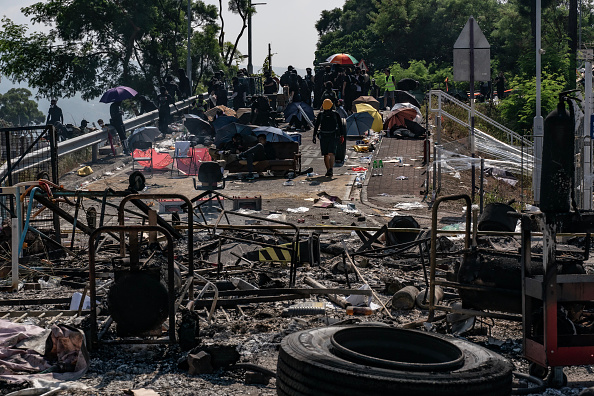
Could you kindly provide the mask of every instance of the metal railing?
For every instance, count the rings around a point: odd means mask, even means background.
[[[67,140],[58,143],[57,152],[58,158],[89,147],[92,147],[107,141],[108,137],[107,131],[102,130],[98,130]],[[21,157],[19,162],[11,171],[13,177],[22,172],[34,167],[36,168],[50,160],[46,153],[47,150],[39,149],[30,152]],[[150,125],[158,120],[158,111],[156,110],[124,121],[125,130],[132,130],[144,126]],[[174,104],[178,110],[182,111],[188,108],[190,104],[196,97],[192,97]],[[4,180],[10,170],[8,164],[4,163],[0,168],[0,180]],[[171,110],[175,110],[174,105],[170,105]]]
[[[467,104],[440,90],[431,90],[429,97],[429,107],[430,111],[446,117],[470,129],[471,107]],[[496,128],[504,133],[510,145],[524,145],[524,147],[531,150],[533,146],[533,142],[525,138],[519,134],[475,110],[475,117],[480,119]],[[443,104],[445,101],[450,102],[462,109],[467,111],[468,117],[468,122],[461,120],[443,109]],[[434,95],[437,97],[437,107],[432,106],[435,104],[433,100]]]

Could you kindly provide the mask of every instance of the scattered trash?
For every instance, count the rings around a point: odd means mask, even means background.
[[[427,206],[419,202],[414,202],[410,203],[404,202],[403,203],[399,203],[394,206],[397,209],[402,210],[406,210],[423,209]]]
[[[305,207],[299,207],[297,208],[289,208],[285,209],[289,212],[294,213],[304,213],[309,211],[309,208]]]
[[[396,177],[396,180],[408,180],[408,177],[406,176],[400,176]]]
[[[75,292],[72,296],[69,310],[73,311],[77,311],[79,309],[80,303],[82,297],[82,293],[78,292]],[[90,298],[89,296],[85,296],[84,302],[82,308],[84,310],[86,310],[90,309]]]
[[[295,184],[292,180],[288,180],[284,182],[283,185],[286,186],[295,186]]]
[[[93,173],[93,169],[89,166],[84,166],[77,171],[77,174],[80,176],[87,176]]]
[[[57,277],[50,277],[47,281],[43,279],[39,279],[38,282],[41,286],[42,289],[51,289],[56,288],[60,286],[61,278]]]
[[[364,167],[354,167],[350,169],[353,171],[356,172],[366,172],[368,169]]]

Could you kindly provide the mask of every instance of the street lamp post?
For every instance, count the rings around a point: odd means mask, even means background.
[[[253,63],[252,40],[252,14],[251,10],[252,6],[268,4],[266,3],[254,3],[250,0],[248,0],[248,65],[247,69],[249,75],[253,74]]]
[[[536,0],[536,46],[536,99],[535,97],[536,113],[533,123],[534,148],[533,185],[534,203],[539,206],[540,198],[542,155],[542,149],[544,133],[544,125],[543,118],[541,114],[541,57],[542,53],[541,44],[541,0]]]
[[[192,92],[192,72],[191,49],[191,36],[192,32],[191,25],[191,0],[188,0],[187,7],[188,30],[187,41],[187,76],[189,80],[190,90],[190,97]]]

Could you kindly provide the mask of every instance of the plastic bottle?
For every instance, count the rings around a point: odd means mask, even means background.
[[[377,160],[374,160],[373,162],[373,166],[371,176],[376,176],[378,173],[378,169]]]
[[[346,311],[347,315],[362,315],[366,316],[374,314],[372,308],[368,307],[360,307],[349,305],[351,306],[347,306]]]
[[[379,173],[379,176],[383,176],[383,170],[384,164],[383,166],[383,162],[380,158],[378,166]]]

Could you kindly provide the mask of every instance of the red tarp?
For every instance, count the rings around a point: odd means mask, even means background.
[[[197,175],[201,163],[207,161],[211,161],[211,158],[207,148],[189,148],[187,155],[188,158],[176,158],[176,167],[182,172],[187,175]]]
[[[173,161],[169,153],[160,153],[155,150],[151,148],[145,151],[135,149],[132,155],[135,158],[147,158],[151,157],[152,152],[153,165],[153,169],[158,169],[162,170],[166,169]],[[147,168],[151,167],[150,161],[138,161],[139,164]]]

